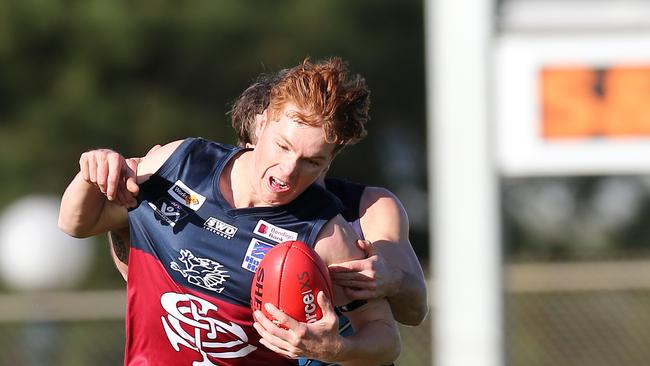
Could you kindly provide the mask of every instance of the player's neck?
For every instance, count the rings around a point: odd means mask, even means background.
[[[255,195],[251,185],[250,172],[252,154],[249,152],[244,152],[231,159],[225,167],[222,173],[219,186],[222,195],[232,208],[241,208],[252,207],[256,205]]]

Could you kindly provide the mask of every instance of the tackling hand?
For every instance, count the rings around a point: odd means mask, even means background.
[[[366,255],[365,259],[355,260],[329,265],[330,275],[333,283],[342,287],[346,296],[352,300],[365,300],[391,296],[398,292],[402,277],[402,273],[394,266],[389,265],[382,254],[367,240],[358,240],[357,245]]]

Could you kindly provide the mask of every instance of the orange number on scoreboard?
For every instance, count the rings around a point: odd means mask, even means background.
[[[540,88],[542,112],[542,134],[544,138],[625,137],[635,137],[650,136],[650,67],[613,67],[605,69],[596,69],[588,67],[565,67],[563,68],[544,68],[540,74]]]

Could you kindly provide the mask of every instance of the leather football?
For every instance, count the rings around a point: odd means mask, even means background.
[[[322,318],[322,311],[317,302],[317,294],[322,290],[332,302],[332,286],[327,267],[316,252],[311,247],[300,241],[288,241],[279,244],[269,250],[262,259],[256,270],[251,289],[251,310],[261,310],[266,317],[277,323],[265,310],[263,304],[271,303],[294,319],[300,322],[310,323]]]

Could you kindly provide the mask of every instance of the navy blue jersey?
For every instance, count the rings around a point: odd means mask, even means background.
[[[241,152],[240,148],[200,139],[185,140],[159,170],[140,186],[139,206],[129,212],[131,244],[127,290],[127,337],[125,365],[294,365],[298,362],[279,356],[259,343],[259,336],[252,326],[253,320],[250,304],[250,290],[254,272],[265,252],[275,244],[288,240],[301,240],[312,246],[323,225],[337,214],[340,208],[333,197],[315,184],[289,204],[277,207],[232,208],[218,190],[221,173],[229,161]]]
[[[331,178],[327,177],[325,180],[326,189],[340,200],[342,204],[342,209],[341,214],[351,225],[360,238],[365,238],[363,231],[360,224],[360,205],[361,199],[367,185],[352,182],[337,178]]]

